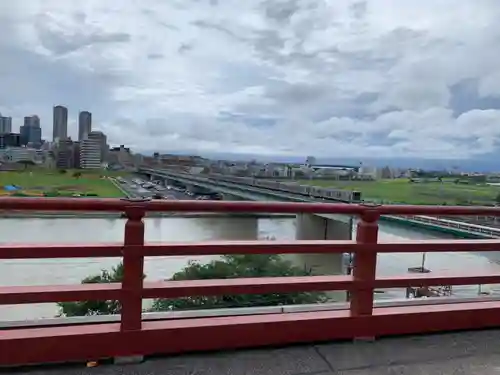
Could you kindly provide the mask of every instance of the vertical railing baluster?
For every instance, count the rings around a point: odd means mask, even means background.
[[[124,272],[122,284],[121,313],[121,331],[137,330],[141,329],[142,321],[142,296],[144,265],[144,257],[137,247],[144,246],[144,225],[143,218],[145,214],[144,208],[140,206],[131,206],[125,212],[127,219],[125,226],[125,232],[123,256],[123,262]]]
[[[373,311],[373,304],[374,284],[376,273],[377,254],[375,250],[371,251],[362,251],[355,254],[352,274],[356,285],[351,295],[350,306],[351,315],[357,316],[362,315],[372,315]],[[379,213],[374,209],[367,209],[361,216],[357,226],[357,231],[356,242],[362,244],[376,244],[378,240],[378,223]]]

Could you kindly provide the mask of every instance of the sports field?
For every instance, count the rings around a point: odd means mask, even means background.
[[[426,204],[439,204],[456,205],[471,204],[482,205],[495,203],[495,199],[500,192],[500,186],[493,186],[485,184],[456,184],[451,181],[439,182],[433,182],[411,183],[406,179],[386,179],[388,180],[366,181],[309,180],[299,181],[303,184],[310,184],[318,186],[360,191],[364,200],[374,201],[378,203]]]
[[[12,171],[0,171],[0,196],[49,196],[53,197],[57,196],[68,197],[99,197],[103,198],[118,197],[124,196],[107,177],[109,175],[119,175],[119,173],[99,171],[86,172],[79,170],[67,170],[65,174],[57,170],[49,170],[36,169],[32,170]]]

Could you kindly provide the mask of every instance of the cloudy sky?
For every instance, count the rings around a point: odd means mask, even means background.
[[[94,113],[94,127],[106,132],[111,144],[127,144],[138,150],[167,152],[187,150],[264,155],[314,155],[320,157],[379,157],[472,158],[497,153],[500,141],[500,0],[194,0],[23,0],[0,2],[0,78],[0,113],[13,117],[16,128],[26,114],[38,114],[41,118],[44,135],[50,138],[52,105],[68,105],[70,113],[70,134],[76,135],[77,111],[87,109]]]

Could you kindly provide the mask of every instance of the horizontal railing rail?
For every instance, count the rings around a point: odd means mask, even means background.
[[[47,198],[13,197],[0,197],[0,210],[37,211],[92,211],[125,212],[130,209],[147,211],[198,212],[252,212],[275,213],[317,213],[359,215],[368,211],[375,212],[379,215],[418,215],[441,216],[472,216],[485,215],[495,217],[500,215],[500,207],[466,206],[385,205],[355,204],[285,202],[209,201],[157,200],[111,199],[105,198],[101,199]]]
[[[142,321],[148,321],[174,319],[199,318],[210,317],[228,317],[242,315],[288,313],[321,311],[336,310],[345,310],[349,308],[348,302],[330,302],[318,304],[304,304],[250,307],[218,308],[205,309],[146,312],[142,312]],[[121,318],[120,315],[90,315],[88,316],[56,317],[52,318],[43,318],[31,320],[15,321],[8,321],[0,322],[0,328],[10,329],[11,328],[61,326],[76,324],[102,323],[119,322]],[[492,296],[459,297],[453,296],[435,297],[431,297],[423,299],[419,298],[414,299],[400,298],[385,300],[374,300],[374,308],[387,307],[422,306],[427,306],[441,304],[474,303],[500,301],[500,296],[496,295]]]
[[[119,244],[67,245],[34,245],[0,244],[0,259],[80,258],[85,257],[119,257],[123,259],[124,275],[122,283],[36,286],[0,286],[0,305],[95,300],[118,300],[121,305],[121,318],[119,322],[28,328],[0,329],[0,365],[96,359],[106,357],[232,348],[323,340],[472,328],[482,328],[500,325],[500,302],[496,300],[401,306],[374,306],[374,292],[376,288],[395,288],[451,285],[500,284],[500,274],[464,273],[427,273],[392,276],[376,276],[377,253],[457,252],[478,251],[500,251],[500,240],[459,240],[403,241],[395,243],[378,242],[378,220],[381,215],[479,215],[500,216],[500,209],[488,207],[384,206],[304,203],[188,201],[149,201],[94,199],[82,200],[50,198],[0,198],[0,210],[123,211],[126,217],[124,242]],[[146,244],[144,238],[144,218],[147,211],[321,213],[355,215],[359,216],[356,241],[214,241],[202,243],[176,243]],[[341,253],[354,253],[351,275],[245,278],[204,280],[143,281],[144,257],[192,255],[252,254]],[[190,296],[281,293],[332,290],[349,290],[350,302],[343,310],[301,311],[284,313],[244,315],[232,317],[201,317],[147,321],[142,320],[142,303],[145,298],[180,298]]]
[[[228,317],[242,315],[288,313],[321,311],[336,310],[345,310],[349,308],[349,302],[328,302],[319,304],[304,304],[250,307],[219,308],[186,310],[163,311],[153,312],[143,312],[142,317],[143,321],[174,319],[199,318],[212,317]],[[115,322],[119,322],[121,318],[120,315],[90,315],[88,316],[56,317],[52,318],[43,318],[31,320],[21,320],[0,322],[0,328],[19,328],[32,327],[63,326],[73,324],[106,323]],[[500,301],[500,296],[496,295],[490,295],[486,296],[462,297],[450,296],[409,299],[405,298],[400,298],[385,300],[374,300],[374,308],[387,307],[422,306],[427,306],[441,304],[474,303]]]
[[[407,215],[402,217],[407,220],[420,222],[442,227],[454,229],[461,230],[472,233],[489,235],[493,238],[500,237],[500,228],[497,228],[489,226],[480,225],[476,223],[471,223],[464,221],[462,217],[461,220],[454,220],[447,217],[439,217],[416,215]]]

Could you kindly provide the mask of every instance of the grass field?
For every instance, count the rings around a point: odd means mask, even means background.
[[[309,180],[299,181],[303,184],[310,184],[318,186],[360,191],[364,200],[373,201],[380,203],[428,204],[444,204],[452,205],[475,204],[480,205],[493,204],[497,196],[500,192],[500,186],[494,186],[483,184],[472,184],[463,185],[450,182],[409,183],[407,179],[392,179],[390,180],[363,181]]]
[[[13,193],[8,191],[4,187],[10,185],[14,185],[21,188],[17,192],[31,196],[42,196],[46,193],[59,194],[62,196],[70,196],[74,194],[86,195],[87,194],[102,198],[119,197],[123,196],[120,190],[116,188],[110,180],[106,178],[101,178],[102,175],[106,176],[124,175],[120,172],[88,172],[68,170],[66,173],[62,174],[57,170],[27,170],[23,171],[0,171],[0,195],[7,196]],[[83,172],[79,178],[74,177],[74,172]]]

